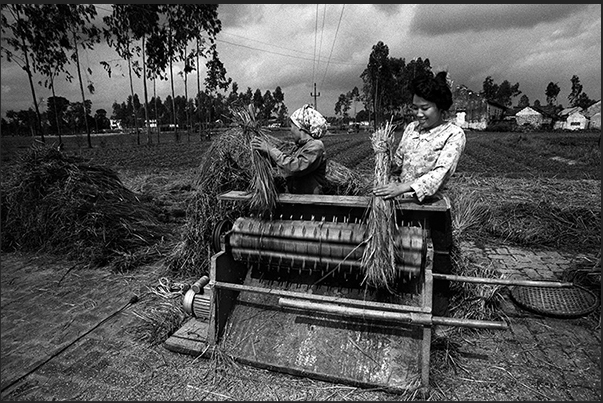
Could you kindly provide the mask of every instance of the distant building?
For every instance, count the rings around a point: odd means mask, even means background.
[[[528,125],[535,128],[539,128],[542,124],[543,120],[543,116],[540,112],[529,106],[527,106],[520,110],[515,113],[516,124],[519,126],[524,126]]]
[[[586,109],[585,115],[589,120],[588,129],[601,129],[601,99]]]
[[[584,111],[579,107],[570,107],[562,110],[558,115],[558,119],[554,125],[554,129],[571,130],[583,130],[588,127],[589,119],[585,115]]]
[[[485,130],[489,124],[502,120],[505,112],[507,108],[504,106],[492,101],[489,101],[480,94],[473,91],[464,85],[460,85],[453,92],[453,104],[449,110],[454,118],[455,124],[465,129],[481,130]]]
[[[110,129],[113,131],[119,131],[123,130],[121,122],[121,120],[111,119],[110,120]]]
[[[157,128],[157,120],[155,119],[151,119],[147,120],[149,121],[145,120],[144,127],[148,126],[147,125],[147,123],[150,128]]]

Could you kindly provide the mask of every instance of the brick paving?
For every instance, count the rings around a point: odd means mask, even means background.
[[[585,261],[595,263],[597,259],[595,255],[561,253],[557,251],[534,251],[523,248],[507,246],[488,246],[481,248],[472,243],[464,243],[461,247],[464,254],[468,255],[477,262],[481,264],[491,265],[498,272],[504,274],[509,278],[536,280],[561,280],[564,272],[580,261]]]
[[[241,384],[237,390],[211,389],[201,381],[207,378],[210,364],[205,360],[170,352],[161,346],[150,346],[134,341],[128,332],[136,305],[130,305],[132,295],[139,295],[142,301],[149,286],[158,284],[159,267],[151,266],[133,274],[112,274],[104,270],[71,270],[69,265],[62,261],[25,257],[18,254],[1,254],[1,399],[6,400],[209,400],[234,396],[253,386],[254,379],[237,381]],[[601,400],[600,368],[600,329],[588,329],[582,319],[567,320],[546,318],[523,311],[507,300],[505,310],[512,317],[513,325],[509,331],[500,331],[490,338],[482,339],[473,347],[474,353],[481,352],[496,364],[493,371],[471,384],[473,388],[489,385],[485,397],[499,392],[504,399],[512,388],[527,386],[528,400]],[[477,262],[490,265],[509,277],[528,279],[560,279],[562,272],[580,260],[595,258],[587,255],[570,255],[554,251],[542,252],[507,246],[491,246],[481,247],[468,243],[461,246],[463,252]],[[500,355],[499,347],[503,343],[517,345],[517,358]],[[542,365],[544,361],[555,373],[552,379],[542,376],[530,366]],[[524,378],[503,378],[512,371],[524,371]],[[462,400],[464,381],[456,381],[456,394]],[[299,393],[299,380],[291,380],[293,393]],[[438,379],[441,384],[454,379]],[[383,400],[368,396],[367,400]],[[270,394],[263,400],[273,400]]]

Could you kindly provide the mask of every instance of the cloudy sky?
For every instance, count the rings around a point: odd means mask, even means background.
[[[536,100],[546,101],[545,90],[549,82],[557,83],[561,90],[557,101],[567,107],[572,75],[577,75],[586,94],[595,101],[601,98],[601,4],[357,4],[220,4],[217,9],[223,27],[217,38],[219,56],[232,80],[238,84],[240,93],[248,88],[273,91],[278,85],[283,90],[289,113],[306,103],[313,103],[314,83],[318,92],[317,107],[324,115],[333,116],[335,104],[340,94],[362,87],[361,74],[365,68],[373,46],[381,40],[389,49],[389,56],[409,60],[416,58],[429,59],[434,71],[447,70],[456,86],[463,84],[479,92],[486,77],[490,75],[497,85],[507,80],[512,84],[519,83],[519,89],[532,103]],[[124,102],[130,93],[126,70],[116,67],[110,79],[99,63],[118,59],[117,53],[100,43],[93,51],[86,51],[80,58],[92,69],[92,75],[85,74],[84,85],[91,80],[96,90],[88,96],[93,102],[93,111],[103,108],[111,114],[113,102]],[[2,97],[1,106],[2,117],[10,110],[21,110],[34,106],[26,74],[17,66],[2,59],[1,74]],[[80,101],[79,87],[76,81],[57,85],[57,94],[71,101]],[[171,93],[169,81],[159,81],[156,88],[158,96],[164,99]],[[37,95],[45,109],[45,99],[51,95],[49,90],[36,86]],[[184,95],[184,80],[175,74],[175,90],[177,95]],[[98,4],[98,20],[111,11],[111,4]],[[196,92],[196,75],[190,75],[188,82],[189,98]],[[135,80],[134,89],[142,100],[143,89],[141,80]]]

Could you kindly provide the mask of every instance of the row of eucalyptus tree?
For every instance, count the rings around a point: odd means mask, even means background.
[[[226,90],[232,81],[226,77],[226,70],[220,61],[214,40],[221,29],[216,4],[114,4],[110,14],[102,18],[102,25],[96,19],[98,13],[95,5],[67,4],[1,4],[2,57],[9,62],[15,62],[25,71],[28,77],[36,115],[35,132],[44,140],[39,106],[33,78],[38,74],[45,78],[39,83],[50,90],[55,99],[55,81],[61,74],[70,83],[74,77],[68,67],[75,66],[82,99],[81,108],[88,107],[81,70],[80,49],[92,49],[104,39],[128,65],[130,88],[133,97],[133,75],[142,80],[144,91],[144,107],[148,140],[151,142],[148,111],[148,80],[167,79],[171,81],[172,117],[177,117],[174,89],[173,65],[184,61],[184,75],[197,71],[197,92],[201,93],[200,58],[206,59],[205,93],[212,95],[220,89]],[[103,61],[102,65],[110,77],[115,62]],[[90,136],[91,130],[85,118],[88,146],[92,147]],[[94,83],[88,79],[87,88],[90,93],[94,93]],[[90,110],[84,110],[84,116],[89,116]],[[180,135],[176,129],[176,140],[179,141]]]

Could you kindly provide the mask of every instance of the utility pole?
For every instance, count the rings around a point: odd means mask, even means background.
[[[317,101],[316,99],[319,95],[320,97],[320,93],[317,93],[316,90],[316,83],[314,83],[314,92],[309,94],[314,98],[314,108],[318,111],[317,105]]]

